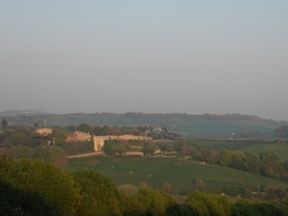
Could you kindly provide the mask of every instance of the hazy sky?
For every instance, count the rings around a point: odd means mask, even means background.
[[[45,111],[59,113],[84,112],[116,112],[173,113],[178,112],[196,114],[210,113],[215,114],[232,113],[251,114],[273,119],[288,119],[288,0],[219,0],[215,1],[209,0],[144,0],[99,0],[0,0],[0,111],[12,109],[39,109]]]

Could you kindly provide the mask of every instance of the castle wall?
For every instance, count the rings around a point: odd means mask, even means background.
[[[94,150],[95,152],[101,151],[102,146],[103,147],[106,140],[152,140],[152,138],[151,137],[143,136],[125,135],[121,135],[117,136],[113,135],[109,135],[105,136],[93,136]]]
[[[37,128],[36,131],[37,134],[44,135],[48,135],[53,133],[53,129],[51,128]]]
[[[86,133],[78,131],[76,131],[74,132],[70,134],[69,133],[66,139],[66,142],[82,142],[89,141],[87,142],[91,141],[91,137],[90,133]]]

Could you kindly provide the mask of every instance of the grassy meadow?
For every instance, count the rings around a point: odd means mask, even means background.
[[[286,142],[272,141],[250,140],[211,140],[204,140],[206,139],[200,140],[201,139],[197,140],[188,140],[188,143],[193,145],[197,145],[200,149],[217,150],[221,151],[226,149],[229,150],[238,150],[240,151],[253,153],[256,155],[260,155],[258,154],[264,152],[268,151],[271,151],[277,155],[282,159],[284,160],[288,160],[288,143]]]
[[[188,159],[180,158],[147,158],[130,156],[118,157],[114,157],[94,156],[96,157],[72,159],[69,160],[69,171],[83,169],[94,170],[112,179],[117,186],[124,184],[132,184],[136,186],[142,183],[145,183],[158,189],[162,188],[163,183],[169,183],[172,187],[172,193],[178,194],[184,192],[186,193],[196,189],[195,184],[195,179],[203,179],[205,185],[203,189],[206,191],[220,193],[230,188],[229,190],[246,187],[253,191],[257,191],[259,186],[263,186],[268,184],[277,186],[283,188],[288,188],[288,182],[281,181],[273,178],[268,178],[258,175],[227,168],[216,166],[204,165]]]
[[[250,152],[255,153],[253,154],[257,155],[262,152],[268,151],[272,151],[273,152],[277,155],[282,159],[284,160],[288,160],[288,146],[287,144],[275,143],[267,143],[263,144],[256,144],[244,146],[245,147],[238,149],[242,151]]]

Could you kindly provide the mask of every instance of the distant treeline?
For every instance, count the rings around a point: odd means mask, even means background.
[[[6,114],[1,118],[5,118],[10,125],[28,125],[32,126],[36,123],[43,126],[45,121],[50,127],[51,125],[65,127],[71,125],[78,125],[84,122],[87,124],[103,127],[105,125],[121,127],[125,125],[129,127],[133,127],[146,126],[155,128],[164,127],[171,131],[187,136],[204,137],[217,137],[228,138],[232,133],[238,137],[244,138],[266,137],[270,137],[274,135],[274,129],[284,124],[275,121],[262,119],[256,116],[235,114],[217,115],[203,114],[205,115],[196,115],[181,113],[173,113],[163,114],[159,113],[149,114],[128,112],[123,114],[109,113],[98,113],[90,114],[80,113],[60,115],[44,114],[35,114],[24,113],[20,115],[15,115],[7,116]]]
[[[155,128],[146,126],[132,127],[125,126],[119,127],[113,126],[113,127],[106,125],[102,126],[95,126],[88,124],[83,124],[83,123],[78,126],[68,126],[63,128],[66,129],[70,131],[74,131],[77,130],[83,132],[88,132],[92,135],[97,135],[95,136],[102,135],[135,135],[148,136],[154,139],[167,139],[174,140],[182,136],[179,135],[179,134],[168,131],[166,127]]]
[[[199,155],[195,155],[195,159],[201,160],[207,162],[205,163],[211,164],[218,165],[235,169],[258,174],[268,177],[278,178],[283,180],[288,181],[288,162],[281,159],[275,154],[271,151],[261,153],[258,157],[255,154],[236,150],[233,151],[229,150],[218,151],[216,150],[201,150]]]

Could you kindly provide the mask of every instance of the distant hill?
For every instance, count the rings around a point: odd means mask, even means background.
[[[6,111],[0,111],[0,117],[11,116],[18,116],[22,115],[31,116],[48,115],[52,113],[49,113],[38,110],[10,110]]]
[[[284,124],[271,120],[267,120],[256,116],[235,114],[217,115],[206,114],[202,115],[183,114],[179,113],[169,114],[160,114],[156,113],[152,114],[137,113],[129,112],[124,114],[108,113],[100,113],[88,114],[82,113],[66,114],[60,115],[34,111],[11,111],[7,112],[0,112],[0,118],[5,117],[9,124],[18,125],[33,125],[37,122],[40,126],[44,124],[44,120],[46,120],[48,126],[60,126],[77,125],[84,123],[100,126],[108,125],[111,126],[141,126],[164,127],[171,131],[187,136],[215,136],[228,137],[232,135],[232,134],[243,137],[248,136],[261,136],[264,134],[274,133],[274,129]]]

